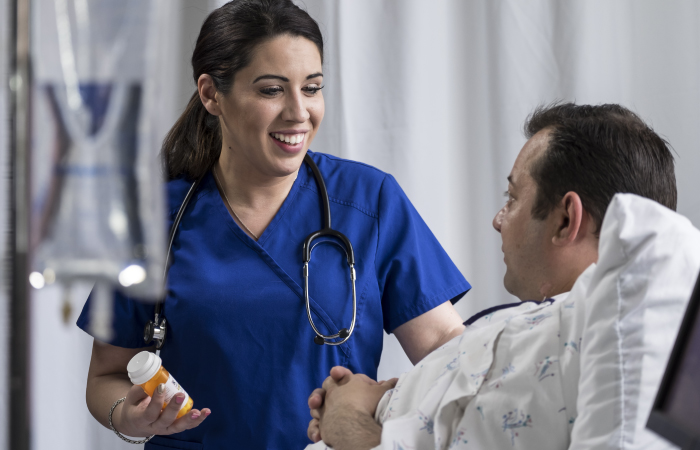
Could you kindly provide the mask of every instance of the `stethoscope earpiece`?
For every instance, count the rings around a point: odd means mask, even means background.
[[[315,344],[320,345],[324,345],[325,342],[322,336],[316,335],[313,340]]]

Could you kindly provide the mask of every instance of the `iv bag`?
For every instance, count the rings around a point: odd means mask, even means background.
[[[36,103],[41,106],[33,121],[35,144],[32,150],[32,165],[38,180],[33,183],[32,224],[34,253],[33,270],[43,274],[45,280],[69,283],[75,280],[93,280],[101,285],[97,291],[104,293],[104,286],[112,285],[137,298],[154,301],[162,295],[166,236],[165,193],[159,156],[161,136],[154,136],[150,120],[157,108],[158,98],[153,95],[151,73],[159,46],[158,9],[165,2],[153,0],[39,0],[33,19],[38,37],[33,47],[37,71],[34,93]],[[111,305],[96,308],[102,311],[111,310]],[[111,296],[100,294],[101,300]],[[111,324],[105,316],[102,321]]]
[[[144,226],[158,226],[151,211],[141,208],[139,190],[148,189],[162,190],[162,185],[157,176],[151,177],[158,183],[139,182],[137,174],[138,148],[138,124],[143,89],[137,84],[117,83],[80,84],[80,94],[87,111],[71,111],[62,85],[46,85],[43,90],[50,104],[58,139],[55,144],[56,158],[53,162],[52,178],[45,211],[39,224],[42,241],[38,249],[36,260],[42,272],[51,271],[58,281],[76,278],[103,279],[120,283],[123,287],[139,286],[136,292],[148,293],[148,263],[160,255],[148,253],[156,246],[146,241]],[[150,276],[151,292],[156,295],[162,282],[157,269]],[[123,271],[130,266],[142,267],[143,272],[133,275],[124,277]]]

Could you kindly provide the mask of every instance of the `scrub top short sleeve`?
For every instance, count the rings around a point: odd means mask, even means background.
[[[382,185],[379,195],[378,214],[377,276],[382,294],[383,324],[385,331],[390,333],[399,326],[449,300],[455,304],[471,287],[460,273],[393,177],[387,174]]]
[[[155,304],[133,300],[119,291],[114,291],[114,312],[112,324],[113,330],[113,338],[106,343],[116,346],[126,348],[143,348],[153,344],[146,344],[143,339],[144,325],[154,318]],[[88,331],[91,302],[89,298],[77,320],[77,325],[83,330]]]

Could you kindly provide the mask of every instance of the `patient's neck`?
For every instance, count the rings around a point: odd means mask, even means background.
[[[572,248],[564,249],[550,261],[548,272],[549,276],[542,280],[539,287],[540,299],[552,298],[557,295],[571,291],[575,283],[581,274],[592,264],[598,261],[598,253],[597,240]]]

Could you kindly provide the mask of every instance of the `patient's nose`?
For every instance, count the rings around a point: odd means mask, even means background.
[[[501,226],[503,214],[503,209],[502,209],[498,211],[498,212],[495,216],[492,222],[492,225],[496,231],[501,232]]]

